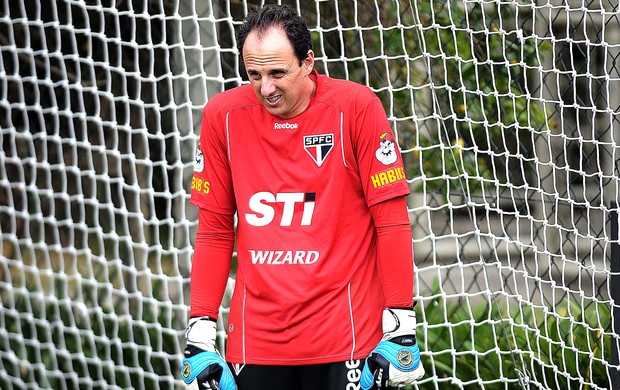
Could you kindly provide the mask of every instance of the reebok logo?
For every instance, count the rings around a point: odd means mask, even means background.
[[[298,123],[290,123],[287,122],[283,123],[274,123],[274,128],[275,130],[286,129],[292,129],[290,130],[296,129],[300,126],[299,125]]]
[[[347,369],[347,376],[348,382],[345,390],[360,390],[360,385],[361,373],[360,360],[352,360],[344,362]]]

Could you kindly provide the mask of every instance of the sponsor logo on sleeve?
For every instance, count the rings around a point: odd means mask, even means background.
[[[403,167],[396,167],[394,168],[385,170],[374,174],[370,176],[372,184],[374,188],[379,188],[396,182],[405,179],[405,173]]]
[[[306,151],[312,158],[319,167],[321,166],[334,146],[334,138],[333,134],[320,134],[314,135],[304,136],[304,148]]]
[[[195,175],[192,178],[191,186],[191,190],[197,192],[205,194],[210,194],[211,185],[209,181]],[[204,172],[204,155],[201,149],[201,145],[199,142],[195,154],[195,158],[194,173],[197,174]]]
[[[195,155],[195,159],[194,172],[200,173],[203,172],[204,168],[204,155],[201,149],[201,144],[199,143],[197,147]]]
[[[209,181],[204,179],[193,176],[192,178],[191,189],[194,191],[199,192],[205,194],[209,194],[211,189],[211,185]]]
[[[382,164],[387,165],[393,164],[397,161],[396,144],[394,136],[391,132],[385,132],[380,135],[379,147],[376,151],[375,156]]]

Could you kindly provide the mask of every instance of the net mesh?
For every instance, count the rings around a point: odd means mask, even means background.
[[[612,388],[618,375],[616,314],[620,271],[618,232],[620,109],[620,15],[614,1],[359,1],[319,0],[292,4],[309,23],[319,72],[371,86],[382,101],[400,143],[412,192],[408,200],[415,245],[418,337],[427,374],[414,388]],[[248,11],[263,3],[251,1],[106,0],[72,1],[0,0],[0,389],[182,388],[179,373],[188,314],[189,284],[197,210],[187,204],[202,107],[213,94],[241,84],[245,79],[234,41],[234,30]],[[235,278],[232,274],[221,310],[218,344],[225,351],[224,323]]]

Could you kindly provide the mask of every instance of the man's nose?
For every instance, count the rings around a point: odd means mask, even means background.
[[[261,80],[261,94],[266,97],[267,97],[274,93],[276,89],[275,84],[271,78],[267,77]]]

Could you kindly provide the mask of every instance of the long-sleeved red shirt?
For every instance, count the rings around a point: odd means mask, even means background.
[[[317,86],[315,98],[303,114],[286,120],[270,115],[257,99],[250,86],[242,86],[215,96],[205,107],[193,180],[191,202],[201,209],[191,280],[191,316],[216,316],[227,281],[234,241],[236,245],[238,265],[228,324],[227,361],[235,363],[294,365],[334,362],[366,357],[381,338],[381,314],[384,307],[410,307],[413,302],[413,262],[411,233],[404,198],[409,192],[401,156],[379,99],[368,88],[346,81],[332,79],[312,73]],[[233,216],[236,212],[239,221],[233,231]]]

